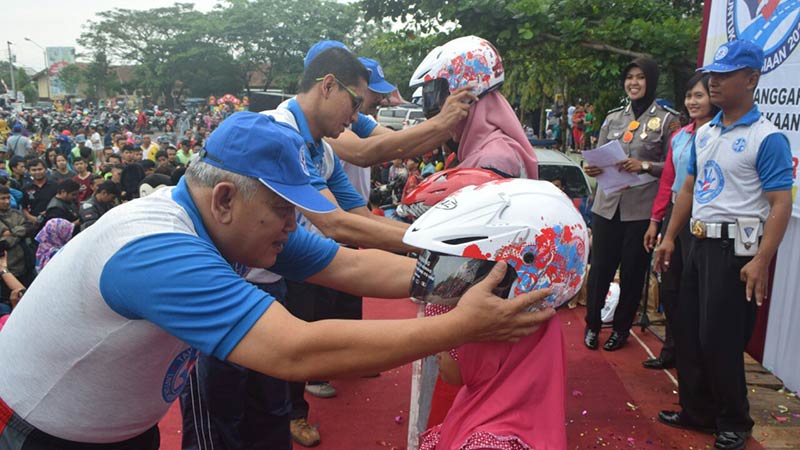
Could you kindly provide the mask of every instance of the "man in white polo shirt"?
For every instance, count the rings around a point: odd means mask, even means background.
[[[656,255],[656,270],[668,270],[675,237],[691,216],[692,239],[688,258],[681,276],[681,292],[676,307],[680,320],[676,321],[675,337],[681,411],[660,411],[659,421],[671,426],[716,433],[715,450],[743,450],[754,424],[749,412],[743,354],[754,327],[757,307],[767,295],[769,266],[783,237],[791,212],[792,163],[788,139],[770,122],[761,116],[753,98],[763,63],[763,49],[747,41],[730,41],[715,52],[714,62],[698,70],[710,73],[709,88],[711,102],[722,109],[712,121],[697,130],[691,150],[688,175],[675,205],[672,219]]]

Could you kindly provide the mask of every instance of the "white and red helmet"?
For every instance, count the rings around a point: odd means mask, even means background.
[[[471,83],[475,85],[475,94],[479,95],[500,85],[504,80],[504,70],[501,58],[494,46],[488,40],[475,36],[467,36],[453,39],[447,43],[432,50],[419,65],[412,76],[409,83],[409,87],[416,87],[435,79],[447,79],[451,92],[458,88]]]
[[[407,193],[402,199],[396,210],[397,215],[406,219],[415,220],[431,207],[437,203],[465,186],[475,186],[491,181],[503,179],[499,174],[489,170],[477,168],[453,168],[434,173],[425,178],[417,187]]]
[[[588,245],[587,227],[580,213],[565,194],[549,182],[525,179],[504,179],[462,189],[432,207],[412,224],[402,240],[407,244],[424,249],[418,260],[412,287],[412,297],[425,302],[452,305],[470,287],[488,274],[495,261],[506,261],[509,267],[506,278],[495,291],[497,295],[508,298],[523,294],[535,289],[552,288],[554,292],[546,301],[554,307],[560,306],[574,296],[581,288],[587,265]]]
[[[485,39],[475,36],[467,36],[455,39],[431,51],[419,65],[410,79],[409,87],[423,86],[423,107],[427,117],[431,117],[437,113],[445,98],[457,88],[471,84],[473,93],[478,96],[496,88],[504,82],[504,70],[501,58],[494,46]]]

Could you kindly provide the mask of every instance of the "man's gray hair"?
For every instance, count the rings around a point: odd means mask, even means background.
[[[246,200],[251,200],[256,193],[260,184],[259,180],[221,169],[197,158],[187,167],[185,174],[188,182],[203,187],[212,188],[221,182],[225,181],[233,183]]]

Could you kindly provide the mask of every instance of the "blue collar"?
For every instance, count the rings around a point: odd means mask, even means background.
[[[299,133],[309,147],[319,151],[322,149],[322,141],[315,141],[311,133],[304,113],[294,97],[288,101],[287,108],[293,115],[297,124]]]
[[[719,126],[721,129],[720,134],[723,134],[739,126],[747,126],[751,125],[760,119],[761,115],[756,104],[754,104],[753,108],[736,122],[726,128],[722,123],[723,112],[721,111],[709,122],[709,126],[714,127]]]
[[[214,245],[210,237],[207,232],[199,212],[191,197],[184,177],[182,177],[177,185],[172,192],[172,199],[182,207],[185,209],[192,221],[198,236],[212,245]]]

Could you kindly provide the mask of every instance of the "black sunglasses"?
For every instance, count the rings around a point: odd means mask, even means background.
[[[359,111],[364,102],[364,98],[358,95],[349,87],[342,82],[334,75],[334,79],[340,86],[340,87],[347,91],[351,98],[351,103],[352,109],[354,113]],[[324,76],[316,79],[316,81],[320,81],[324,80]]]

